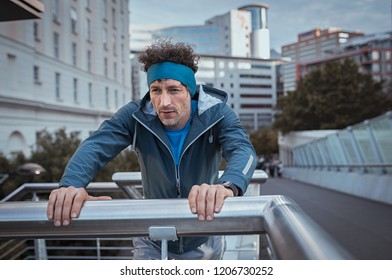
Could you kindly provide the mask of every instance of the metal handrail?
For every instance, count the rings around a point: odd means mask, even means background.
[[[104,201],[86,201],[80,216],[72,221],[68,227],[54,227],[53,222],[46,219],[46,202],[8,202],[0,203],[0,238],[36,238],[81,237],[119,237],[148,236],[150,226],[175,226],[178,236],[217,235],[256,234],[267,234],[272,244],[275,255],[280,259],[352,259],[351,255],[309,217],[300,208],[293,200],[284,196],[250,196],[227,198],[221,212],[217,214],[213,222],[200,221],[190,211],[187,199],[168,199],[158,200],[154,199],[142,200],[123,199]]]
[[[13,191],[1,200],[0,202],[14,201],[18,200],[27,194],[32,193],[50,193],[54,189],[58,188],[59,184],[57,183],[25,183]],[[87,189],[92,191],[101,193],[116,192],[122,192],[122,190],[118,188],[117,184],[113,182],[91,182],[87,187]]]
[[[120,192],[122,191],[131,198],[141,198],[140,191],[139,189],[141,188],[142,182],[141,172],[118,172],[113,174],[112,179],[115,182],[92,182],[87,186],[87,190],[95,192],[103,193],[114,192]],[[25,183],[3,198],[0,202],[14,201],[19,199],[25,195],[29,193],[48,193],[54,189],[58,188],[58,183]],[[268,177],[267,173],[262,170],[255,170],[250,182],[252,184],[261,184],[267,181]],[[219,175],[220,177],[224,171],[219,171]]]
[[[141,172],[118,172],[113,174],[112,179],[124,192],[129,198],[138,199],[143,198],[141,190],[136,187],[142,185],[142,179]],[[250,184],[262,184],[266,182],[268,178],[266,171],[256,169],[254,172],[251,179]],[[220,170],[218,176],[221,177],[224,171]]]

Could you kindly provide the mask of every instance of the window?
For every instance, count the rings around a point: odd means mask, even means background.
[[[87,50],[87,69],[90,73],[92,68],[91,65],[91,51],[89,50]]]
[[[117,80],[117,63],[115,62],[114,61],[113,66],[114,80]]]
[[[53,36],[53,40],[54,54],[55,58],[59,58],[59,34],[55,32],[54,32]]]
[[[110,109],[108,108],[110,108],[109,99],[109,88],[107,87],[105,87],[105,98],[106,108]]]
[[[112,38],[113,46],[113,53],[116,57],[117,53],[117,50],[116,37],[114,34]]]
[[[59,100],[61,99],[60,88],[60,73],[57,73],[56,71],[55,76],[55,94],[57,99]]]
[[[116,19],[115,15],[116,13],[114,8],[112,8],[112,25],[115,30],[116,26]]]
[[[39,34],[39,24],[36,20],[33,24],[33,29],[34,37],[35,41],[40,41]]]
[[[115,90],[115,97],[114,95],[115,101],[115,107],[117,110],[118,106],[118,92],[119,91]]]
[[[78,82],[77,78],[74,78],[73,81],[73,94],[74,102],[77,103],[78,103]]]
[[[76,43],[72,43],[72,62],[75,67],[77,64],[77,45]]]
[[[90,19],[87,18],[86,21],[86,37],[88,41],[91,41],[91,23]]]
[[[108,41],[108,33],[106,28],[104,28],[103,31],[103,45],[106,50],[108,46],[107,47]]]
[[[106,0],[102,0],[102,17],[105,21],[107,18],[107,5]]]
[[[33,67],[33,75],[34,83],[37,84],[41,84],[40,79],[39,71],[39,67],[35,65]]]
[[[59,0],[53,0],[52,3],[52,17],[53,21],[54,21],[58,22],[59,18]]]
[[[77,11],[76,9],[72,7],[70,10],[71,26],[71,30],[73,33],[77,33],[77,19],[78,19],[77,15]]]
[[[88,98],[90,107],[93,107],[93,103],[92,92],[92,83],[90,83],[92,82],[88,83]]]
[[[104,61],[104,74],[107,78],[108,74],[108,60],[105,56]]]

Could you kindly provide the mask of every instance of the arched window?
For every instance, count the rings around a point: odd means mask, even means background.
[[[13,131],[9,137],[7,143],[6,150],[7,154],[18,153],[16,152],[21,152],[25,153],[26,151],[27,146],[25,138],[21,132],[17,131]]]

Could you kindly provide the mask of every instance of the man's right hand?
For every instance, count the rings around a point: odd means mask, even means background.
[[[72,186],[68,187],[62,187],[58,189],[53,190],[50,195],[47,207],[47,216],[49,220],[53,220],[55,226],[66,226],[70,224],[71,219],[78,217],[80,213],[82,207],[85,201],[90,200],[109,200],[112,198],[108,196],[100,196],[98,197],[90,196],[84,188],[76,188]]]

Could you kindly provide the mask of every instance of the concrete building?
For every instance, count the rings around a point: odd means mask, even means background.
[[[300,68],[301,63],[326,57],[348,40],[354,37],[363,35],[363,33],[346,31],[336,28],[322,29],[318,28],[298,35],[298,41],[294,43],[282,46],[282,56],[286,61],[282,66],[282,71],[284,88],[283,90],[285,94],[296,89],[296,83],[300,76]]]
[[[28,156],[36,140],[36,132],[43,129],[50,131],[65,128],[69,131],[79,131],[82,139],[88,136],[90,132],[96,129],[104,118],[110,117],[120,106],[130,99],[131,85],[130,81],[128,0],[111,1],[107,0],[94,1],[88,0],[78,1],[42,0],[45,8],[42,19],[0,22],[0,151],[7,155],[22,151]]]

